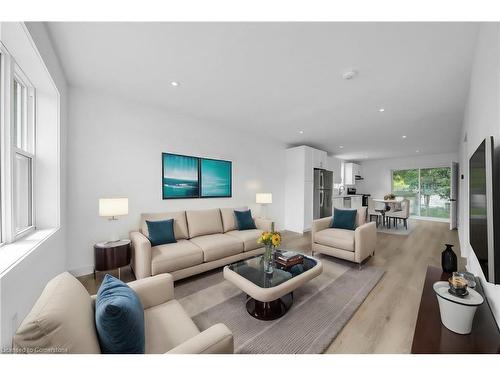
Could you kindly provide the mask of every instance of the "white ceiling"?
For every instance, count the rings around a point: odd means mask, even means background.
[[[290,145],[307,144],[323,149],[344,158],[357,160],[408,155],[440,153],[457,151],[478,25],[471,23],[47,23],[70,84],[109,91],[161,106],[168,110],[238,129],[249,129],[272,137]],[[354,80],[343,80],[341,74],[352,67],[360,73]],[[171,87],[170,81],[180,81],[180,87]]]

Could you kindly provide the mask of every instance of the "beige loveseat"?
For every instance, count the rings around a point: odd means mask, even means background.
[[[229,264],[256,255],[263,254],[264,248],[256,242],[262,231],[271,230],[272,221],[258,218],[254,218],[257,229],[238,231],[234,211],[232,208],[196,210],[163,213],[145,214],[141,215],[140,231],[129,233],[132,244],[132,260],[131,265],[137,279],[168,272],[177,280]],[[174,218],[174,234],[177,242],[152,247],[148,237],[148,231],[146,220],[151,221],[165,220]]]
[[[375,222],[366,223],[366,206],[358,209],[356,220],[356,229],[352,230],[329,228],[333,217],[327,217],[313,221],[312,230],[312,249],[313,253],[321,253],[343,259],[360,264],[371,255],[374,255],[377,239],[377,231]]]
[[[55,277],[48,283],[34,306],[17,331],[13,339],[13,352],[18,353],[48,353],[97,354],[101,353],[95,326],[94,300],[79,281],[66,271]],[[165,274],[135,281],[128,284],[138,295],[144,308],[145,330],[145,354],[176,353],[196,354],[201,353],[233,353],[233,334],[224,324],[217,324],[201,332],[193,322],[178,301],[174,299],[173,279],[171,275]]]

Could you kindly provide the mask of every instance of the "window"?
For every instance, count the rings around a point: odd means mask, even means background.
[[[12,57],[0,42],[0,94],[1,136],[0,148],[2,149],[0,163],[1,182],[0,187],[1,229],[0,243],[12,242],[35,229],[34,202],[35,160],[35,91],[30,81]]]
[[[16,236],[33,227],[33,185],[34,147],[34,133],[35,129],[34,112],[34,90],[25,77],[21,77],[21,72],[17,71],[13,81],[13,111],[12,140],[13,162],[13,200],[14,228]]]
[[[398,197],[410,199],[410,211],[411,215],[417,216],[446,219],[450,217],[450,205],[449,201],[451,182],[451,169],[448,166],[439,168],[426,168],[418,169],[392,170],[392,192]]]

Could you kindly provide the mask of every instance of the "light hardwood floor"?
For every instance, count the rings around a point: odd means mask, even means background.
[[[414,331],[427,265],[441,266],[441,252],[445,249],[444,243],[450,243],[455,245],[454,250],[458,255],[460,251],[457,231],[450,231],[448,223],[417,220],[412,220],[410,224],[413,230],[408,236],[382,233],[378,234],[375,256],[369,259],[366,263],[382,267],[386,272],[382,279],[369,295],[352,318],[329,347],[325,353],[410,353]],[[308,235],[296,236],[285,236],[285,245],[289,247],[296,246],[307,252],[310,248]],[[459,268],[464,269],[464,260],[459,258]]]
[[[447,223],[413,220],[409,223],[413,229],[409,235],[400,235],[379,233],[374,257],[370,258],[366,263],[382,267],[386,272],[382,279],[369,295],[352,318],[329,347],[325,353],[410,353],[411,346],[427,265],[440,266],[440,257],[445,243],[455,244],[455,253],[460,253],[457,231],[450,231]],[[303,235],[286,232],[283,235],[283,247],[300,250],[310,254],[310,237],[308,233]],[[101,273],[95,281],[91,275],[79,278],[91,294],[95,293],[102,279]],[[133,276],[128,268],[123,268],[121,278],[125,281],[133,280]],[[459,259],[459,268],[463,268],[463,260]]]

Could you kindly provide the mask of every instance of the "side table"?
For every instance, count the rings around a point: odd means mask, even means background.
[[[116,241],[98,243],[94,245],[94,259],[95,263],[94,272],[94,280],[96,277],[96,271],[105,271],[114,269],[118,269],[118,277],[121,278],[120,268],[130,264],[131,256],[130,241],[129,239]]]

